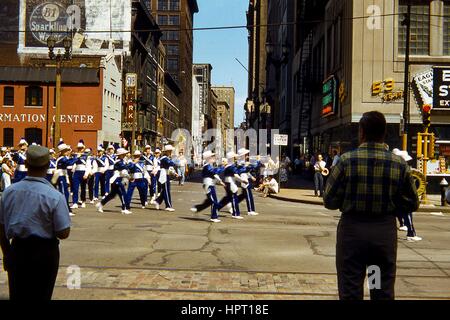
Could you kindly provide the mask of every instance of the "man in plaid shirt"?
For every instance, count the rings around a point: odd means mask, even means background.
[[[333,168],[327,181],[324,196],[324,204],[326,208],[334,210],[339,209],[342,214],[337,230],[336,262],[339,294],[340,299],[363,299],[366,270],[370,265],[373,270],[380,270],[380,282],[371,287],[370,293],[371,299],[394,299],[394,288],[396,271],[397,241],[396,214],[416,211],[420,205],[415,185],[408,165],[402,158],[394,155],[385,147],[384,140],[386,133],[386,121],[383,114],[376,111],[364,113],[359,124],[359,132],[360,146],[355,150],[342,155],[340,161]]]

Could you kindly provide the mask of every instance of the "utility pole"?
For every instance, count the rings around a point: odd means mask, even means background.
[[[402,149],[407,151],[408,143],[408,137],[409,117],[410,119],[409,110],[409,75],[410,53],[410,42],[411,20],[411,3],[412,2],[408,1],[407,8],[407,13],[404,20],[402,21],[402,25],[406,27],[406,46],[405,55],[404,78],[404,93],[403,116],[403,122],[404,124],[402,138]]]
[[[60,59],[56,59],[57,66],[56,69],[56,91],[55,96],[56,94],[56,99],[55,122],[54,135],[53,148],[57,148],[59,142],[61,137],[60,125],[61,109],[61,61]]]

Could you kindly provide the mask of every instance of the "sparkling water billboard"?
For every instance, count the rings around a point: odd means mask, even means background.
[[[19,5],[18,38],[18,54],[47,54],[47,39],[51,34],[57,39],[57,46],[62,47],[62,40],[69,35],[73,40],[73,54],[88,55],[103,55],[110,51],[112,47],[119,53],[123,51],[128,51],[131,37],[131,0],[21,0]]]

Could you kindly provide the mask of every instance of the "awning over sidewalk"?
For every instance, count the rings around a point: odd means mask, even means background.
[[[15,83],[55,83],[56,79],[56,68],[44,67],[37,68],[33,67],[0,67],[0,82]],[[62,68],[62,74],[61,78],[63,84],[100,84],[99,72],[97,69],[89,68]]]

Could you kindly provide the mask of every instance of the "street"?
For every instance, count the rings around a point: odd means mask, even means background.
[[[209,222],[209,210],[196,214],[188,210],[191,206],[202,201],[204,196],[200,183],[189,182],[181,187],[174,183],[172,193],[175,212],[157,211],[153,208],[141,209],[137,197],[133,200],[132,215],[121,215],[118,200],[106,206],[103,214],[96,212],[93,205],[88,204],[87,208],[76,210],[77,215],[72,218],[72,229],[69,239],[61,242],[61,263],[53,299],[331,299],[337,299],[337,290],[335,268],[335,236],[339,215],[338,211],[329,211],[318,205],[301,204],[261,197],[255,193],[256,208],[260,215],[251,217],[246,214],[245,201],[240,205],[244,221],[233,220],[227,212],[221,212],[221,223],[213,224]],[[396,299],[450,299],[450,216],[446,213],[442,216],[421,212],[414,215],[417,232],[424,239],[419,242],[406,242],[404,232],[399,230]],[[68,276],[67,267],[75,265],[81,268],[81,289],[67,289]],[[2,270],[0,274],[0,299],[8,299],[7,274]],[[223,195],[223,190],[219,188],[219,197]]]

